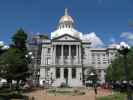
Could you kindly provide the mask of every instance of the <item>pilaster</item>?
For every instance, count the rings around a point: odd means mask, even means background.
[[[78,65],[79,63],[79,45],[76,45],[76,57],[77,55],[76,59]]]
[[[83,47],[79,46],[79,64],[81,64],[81,60],[83,60],[81,56],[83,55],[81,54],[83,54],[81,50],[82,48]]]
[[[56,63],[56,59],[55,61],[56,57],[56,45],[52,46],[54,47],[54,56],[53,54],[54,62],[54,66]]]
[[[51,45],[51,63],[52,65],[54,60],[53,57],[53,45]]]

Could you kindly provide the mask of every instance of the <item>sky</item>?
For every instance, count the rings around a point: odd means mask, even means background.
[[[60,17],[64,15],[64,9],[67,8],[69,13],[72,17],[74,20],[76,29],[81,32],[85,34],[92,32],[96,33],[92,35],[100,39],[104,45],[107,45],[113,43],[118,43],[121,41],[126,41],[128,44],[133,45],[133,26],[129,25],[129,24],[133,22],[133,0],[0,0],[0,41],[4,41],[7,45],[11,43],[11,38],[18,28],[23,28],[27,33],[31,34],[35,34],[38,32],[42,34],[48,34],[50,37],[50,33],[56,29]]]

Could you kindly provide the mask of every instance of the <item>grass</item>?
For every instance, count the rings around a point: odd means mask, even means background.
[[[59,90],[51,89],[53,90],[49,90],[46,92],[50,95],[59,95],[57,96],[62,95],[72,95],[70,96],[79,95],[85,95],[85,92],[77,90],[61,90],[63,89]]]
[[[126,96],[124,93],[114,93],[113,95],[102,97],[98,97],[97,100],[125,100]]]

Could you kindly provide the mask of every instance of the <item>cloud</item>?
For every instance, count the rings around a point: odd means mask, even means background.
[[[121,35],[121,37],[127,38],[129,40],[133,40],[133,33],[129,32],[123,32]]]
[[[125,39],[128,43],[129,45],[133,45],[133,33],[129,32],[123,32],[120,37]]]
[[[4,45],[2,48],[2,50],[10,49],[9,48],[9,46],[8,45]]]
[[[104,46],[104,45],[103,41],[99,38],[101,37],[99,37],[94,33],[96,32],[91,32],[93,33],[83,34],[82,36],[82,40],[85,41],[90,41],[91,43],[91,47],[100,47]]]
[[[9,46],[4,44],[4,42],[2,41],[0,41],[0,49],[5,50],[5,49],[9,49]]]
[[[2,41],[0,41],[0,46],[3,46],[4,44],[4,42]]]
[[[112,37],[111,39],[110,37],[110,42],[113,43],[117,42],[116,41],[116,39]]]

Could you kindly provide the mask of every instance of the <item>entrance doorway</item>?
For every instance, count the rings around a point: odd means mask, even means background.
[[[66,81],[66,86],[68,86],[68,69],[66,67],[64,70],[64,77]]]

